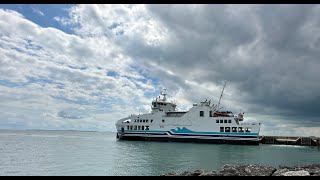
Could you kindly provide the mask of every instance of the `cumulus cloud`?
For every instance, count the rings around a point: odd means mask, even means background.
[[[69,17],[55,17],[54,19],[67,27],[73,29],[74,34],[67,34],[55,28],[43,28],[26,19],[18,12],[7,10],[0,10],[0,71],[2,80],[23,86],[33,84],[44,85],[52,87],[45,94],[56,101],[74,105],[88,105],[101,114],[113,114],[121,116],[122,105],[128,109],[129,114],[140,110],[147,111],[152,96],[157,94],[160,87],[167,87],[170,96],[178,102],[179,108],[187,109],[195,102],[210,98],[215,105],[222,90],[223,82],[228,81],[221,104],[226,109],[230,109],[235,112],[245,111],[248,119],[264,123],[261,133],[268,134],[284,131],[288,134],[320,135],[319,106],[319,97],[320,86],[316,79],[320,76],[318,69],[320,65],[319,60],[320,37],[318,33],[319,27],[319,5],[75,5],[69,11]],[[103,106],[107,106],[109,113],[103,112]],[[64,110],[56,108],[54,114]],[[113,123],[118,116],[111,116]]]
[[[77,119],[76,116],[61,113],[66,111],[67,108],[86,108],[82,111],[90,111],[85,117],[91,117],[95,114],[100,114],[105,113],[105,108],[110,111],[116,105],[128,106],[130,104],[137,103],[133,106],[142,106],[148,101],[144,96],[144,92],[153,92],[154,90],[149,80],[139,72],[139,68],[134,68],[134,62],[127,56],[116,46],[112,45],[107,38],[83,38],[73,35],[67,34],[57,29],[51,28],[43,28],[26,19],[20,14],[14,11],[6,10],[0,10],[0,35],[1,67],[0,65],[2,103],[1,110],[8,110],[13,113],[4,114],[2,120],[7,121],[13,121],[8,119],[14,117],[18,119],[16,115],[23,115],[23,120],[30,123],[24,123],[25,127],[32,128],[36,121],[51,122],[52,116],[41,116],[44,114],[56,114],[54,118]],[[117,72],[120,76],[107,76],[107,72],[111,70]],[[112,119],[105,120],[114,122],[120,116],[113,116]],[[126,114],[134,113],[137,110],[132,110]],[[49,125],[43,124],[44,127],[50,127]],[[20,99],[16,100],[17,94]],[[114,128],[105,127],[109,130]],[[113,111],[109,113],[118,114]],[[83,119],[77,123],[83,122]],[[7,23],[9,21],[13,23]]]

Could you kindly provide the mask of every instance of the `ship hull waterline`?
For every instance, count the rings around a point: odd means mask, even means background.
[[[117,139],[119,140],[138,141],[146,141],[165,142],[178,142],[197,143],[217,144],[225,144],[244,145],[259,145],[260,143],[259,139],[256,139],[244,140],[240,138],[238,140],[232,139],[223,139],[215,138],[217,139],[201,138],[202,137],[197,138],[179,137],[156,137],[148,136],[150,137],[140,136],[135,136],[133,135],[127,136],[120,133],[117,133]]]

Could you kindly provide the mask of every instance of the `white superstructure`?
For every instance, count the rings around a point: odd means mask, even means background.
[[[219,102],[216,106],[212,105],[210,101],[205,101],[195,104],[187,111],[176,111],[176,103],[166,101],[166,91],[161,92],[162,98],[160,96],[152,101],[151,112],[147,114],[134,115],[118,120],[116,124],[117,132],[117,138],[125,140],[143,140],[166,141],[193,142],[219,143],[242,144],[259,144],[259,134],[261,123],[244,123],[243,112],[236,115],[229,111],[219,111],[219,106],[223,91],[222,91]]]

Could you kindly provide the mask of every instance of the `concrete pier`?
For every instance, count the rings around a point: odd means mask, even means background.
[[[286,136],[260,136],[260,143],[263,144],[277,144],[292,145],[311,146],[320,146],[320,138],[312,136],[308,137]]]

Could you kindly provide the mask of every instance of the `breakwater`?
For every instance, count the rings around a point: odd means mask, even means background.
[[[207,171],[200,169],[193,171],[175,172],[171,172],[164,174],[160,175],[163,176],[320,176],[320,164],[300,165],[291,167],[285,166],[280,166],[277,168],[267,165],[252,165],[248,164],[242,165],[237,165],[225,164],[220,171]]]
[[[260,139],[260,143],[263,144],[276,144],[289,145],[293,145],[310,146],[320,146],[320,138],[318,137],[310,136],[312,137],[308,137],[290,136],[261,136]]]

